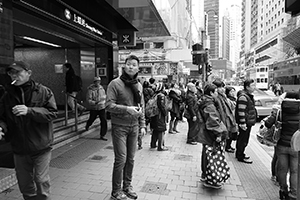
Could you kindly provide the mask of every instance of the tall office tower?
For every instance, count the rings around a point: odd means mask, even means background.
[[[252,48],[257,44],[258,38],[258,16],[259,18],[258,11],[258,0],[251,0],[251,33],[250,48]]]
[[[208,31],[207,35],[210,37],[210,48],[209,50],[210,56],[212,59],[217,58],[219,58],[220,54],[219,49],[219,6],[219,0],[204,0],[204,12],[207,13],[208,19],[208,23],[207,27]]]
[[[222,55],[223,59],[225,59],[229,60],[230,58],[230,50],[231,52],[230,45],[230,20],[228,11],[226,11],[225,16],[222,17],[222,48]]]
[[[233,69],[236,69],[237,67],[237,63],[239,62],[239,58],[241,47],[241,4],[234,4],[229,7],[230,26],[230,56],[229,60],[231,61],[233,65]]]
[[[250,50],[250,45],[251,31],[251,1],[247,0],[243,0],[242,3],[242,13],[241,19],[242,17],[241,28],[241,49],[240,56],[241,68],[244,69],[246,64],[246,60],[245,62],[246,56],[246,52],[247,54]]]

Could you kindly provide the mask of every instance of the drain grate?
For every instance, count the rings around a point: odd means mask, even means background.
[[[90,161],[94,162],[98,162],[103,160],[108,157],[106,156],[95,155],[91,157],[86,160],[87,161],[89,161],[92,162]]]
[[[176,154],[174,157],[175,160],[188,161],[192,161],[193,157],[194,156],[181,154]]]
[[[146,182],[143,186],[141,190],[141,192],[143,192],[153,194],[168,195],[170,192],[171,191],[165,188],[167,188],[167,184],[163,183],[155,182]]]
[[[113,150],[113,146],[108,146],[106,147],[104,148],[106,149]]]

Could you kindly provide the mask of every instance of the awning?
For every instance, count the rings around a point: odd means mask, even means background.
[[[296,28],[295,30],[288,34],[284,37],[283,36],[283,40],[287,42],[291,45],[296,48],[299,48],[300,46],[300,27]]]
[[[171,36],[171,35],[168,29],[152,1],[153,0],[112,0],[111,5],[125,18],[135,26],[138,30],[137,37],[152,37],[167,36]]]

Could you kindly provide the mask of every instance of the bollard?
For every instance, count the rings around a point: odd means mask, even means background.
[[[297,199],[300,200],[300,130],[298,129],[293,135],[292,139],[291,140],[291,147],[294,151],[298,151],[298,168],[297,185]],[[300,127],[300,122],[299,125]]]

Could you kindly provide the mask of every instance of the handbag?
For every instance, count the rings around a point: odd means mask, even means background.
[[[166,109],[167,111],[171,111],[172,109],[173,103],[173,99],[168,96],[166,96],[165,101]]]
[[[257,139],[261,144],[268,146],[276,146],[281,134],[282,122],[280,121],[281,117],[281,111],[279,108],[276,113],[275,123],[269,128],[268,128],[263,124],[261,125],[257,134],[256,133]],[[262,120],[263,121],[265,121],[266,118]]]
[[[184,112],[183,117],[184,117],[189,120],[190,119],[191,119],[190,113],[188,109],[186,108],[189,106],[185,106],[184,108]]]
[[[206,176],[207,178],[207,183],[213,185],[224,182],[230,177],[230,168],[227,163],[225,156],[224,146],[224,142],[220,143],[217,143],[212,146],[206,145],[207,166]]]

